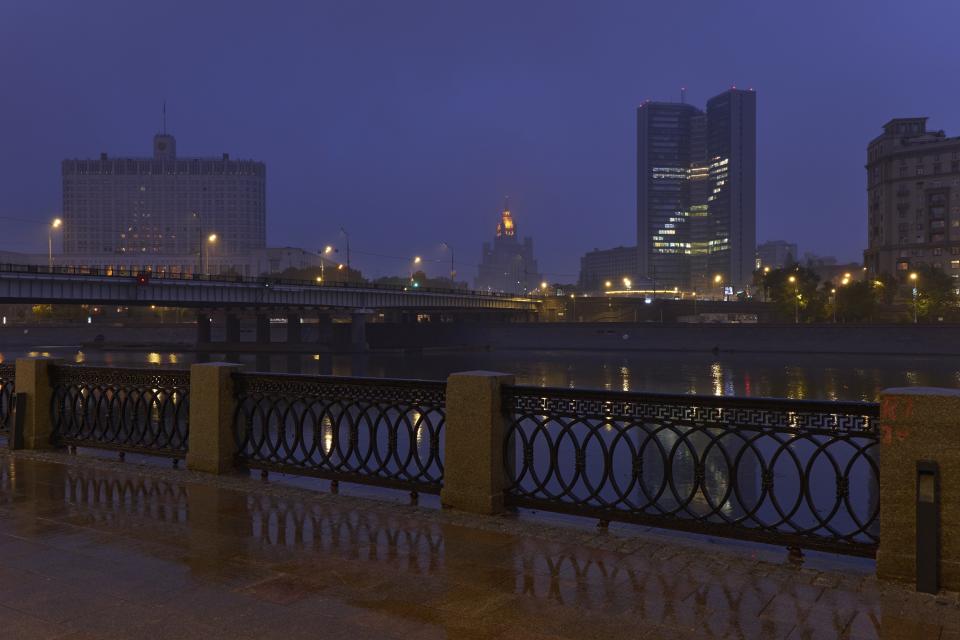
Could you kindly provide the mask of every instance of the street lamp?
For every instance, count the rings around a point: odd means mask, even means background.
[[[632,288],[632,282],[630,278],[624,276],[623,281],[623,285],[627,288],[625,289],[629,290]]]
[[[60,218],[56,218],[51,221],[48,230],[48,268],[52,271],[53,264],[52,245],[52,239],[53,231],[61,227],[63,223]]]
[[[212,233],[207,237],[207,241],[204,246],[205,261],[206,265],[204,271],[206,275],[210,275],[210,247],[216,243],[219,237],[214,233]]]
[[[331,245],[326,245],[322,252],[322,254],[320,257],[321,275],[317,281],[320,282],[325,279],[325,262],[323,256],[331,254],[337,250]]]
[[[795,299],[795,323],[798,323],[799,319],[799,305],[800,295],[798,289],[798,285],[796,276],[790,275],[787,280],[794,285]]]
[[[612,285],[612,281],[608,280],[604,282],[604,287],[605,289],[609,289]]]
[[[913,283],[912,293],[913,297],[914,307],[914,323],[918,323],[918,274],[915,272],[910,273],[909,278]]]
[[[452,247],[445,241],[440,244],[450,252],[450,274],[451,284],[455,279],[456,273],[454,259],[454,252]]]
[[[717,288],[722,287],[723,279],[722,275],[717,273],[714,277],[714,283],[719,287]],[[720,290],[721,294],[721,298],[725,300],[725,296],[722,295],[722,289]]]
[[[695,291],[690,294],[693,298],[693,304],[694,316],[697,316],[697,295],[696,291]]]
[[[837,321],[837,305],[838,301],[837,296],[837,292],[836,288],[831,288],[831,293],[833,297],[833,322],[836,323]]]

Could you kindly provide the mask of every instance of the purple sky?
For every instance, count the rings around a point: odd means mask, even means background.
[[[453,245],[462,276],[472,276],[482,242],[492,237],[503,196],[509,193],[521,235],[532,234],[541,268],[554,280],[574,281],[583,251],[632,243],[635,235],[635,108],[643,99],[675,100],[685,84],[689,103],[701,104],[732,84],[758,90],[759,238],[797,240],[801,250],[859,260],[865,241],[864,146],[890,117],[927,115],[931,126],[960,136],[960,59],[955,49],[960,3],[952,2],[813,2],[785,4],[777,2],[503,1],[410,0],[281,2],[11,0],[0,5],[0,215],[48,221],[60,208],[60,159],[99,155],[148,155],[164,98],[168,104],[168,124],[182,154],[259,158],[268,164],[268,243],[313,248],[337,241],[341,224],[350,232],[355,264],[372,274],[407,271],[405,261],[366,256],[362,252],[443,260],[442,240]],[[0,221],[0,248],[45,251],[46,229]]]

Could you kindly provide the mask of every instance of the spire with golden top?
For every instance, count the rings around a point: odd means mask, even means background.
[[[501,221],[497,226],[497,237],[511,237],[515,236],[515,228],[509,207],[509,196],[506,196],[503,210],[501,216]]]

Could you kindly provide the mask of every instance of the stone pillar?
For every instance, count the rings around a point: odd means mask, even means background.
[[[915,387],[886,389],[881,395],[880,440],[880,544],[877,559],[877,577],[916,583],[917,461],[934,461],[940,466],[940,588],[952,591],[960,590],[960,474],[960,390]]]
[[[198,345],[203,344],[209,344],[211,341],[211,324],[209,314],[201,312],[196,313],[196,327],[197,331],[196,336],[196,342]]]
[[[233,468],[236,449],[233,433],[235,403],[232,374],[240,369],[240,365],[224,363],[209,363],[191,365],[189,424],[190,428],[187,461],[188,469],[218,474],[226,473]]]
[[[366,338],[366,322],[370,311],[362,310],[351,313],[351,351],[358,353],[364,353],[368,350],[368,346]]]
[[[9,441],[12,449],[16,443],[24,449],[41,449],[52,448],[51,441],[53,426],[51,415],[52,388],[51,381],[51,368],[57,361],[52,359],[34,358],[17,358],[16,363],[16,391],[18,395],[23,394],[26,399],[23,417],[18,416],[17,422],[23,425],[22,439],[13,434]]]
[[[264,313],[258,313],[256,316],[255,339],[258,346],[270,345],[271,341],[271,328],[269,315]]]
[[[295,313],[287,313],[287,344],[301,344],[301,318],[299,314]]]
[[[257,371],[266,372],[270,371],[271,367],[271,356],[269,352],[263,349],[268,348],[271,342],[271,328],[269,315],[261,312],[256,315],[255,338],[257,347],[256,364]]]
[[[236,313],[232,312],[225,313],[225,342],[229,344],[236,344],[240,342],[240,320]]]
[[[441,493],[441,502],[444,506],[480,514],[494,514],[503,511],[503,492],[506,486],[503,456],[506,422],[501,403],[501,386],[514,383],[514,376],[509,374],[481,371],[450,374],[446,389],[446,424],[444,476],[444,486]]]
[[[328,344],[332,341],[332,319],[330,313],[325,311],[319,311],[317,315],[318,324],[317,327],[317,343]]]

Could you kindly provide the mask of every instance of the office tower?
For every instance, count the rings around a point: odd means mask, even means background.
[[[637,240],[641,275],[654,282],[657,288],[709,289],[719,280],[738,291],[750,286],[756,258],[756,93],[732,89],[709,100],[705,111],[684,103],[646,102],[637,109]]]

